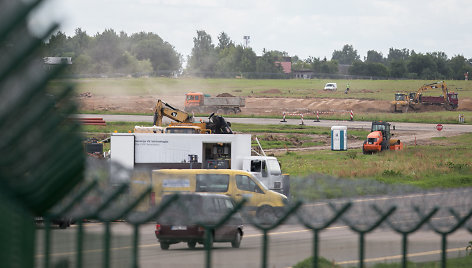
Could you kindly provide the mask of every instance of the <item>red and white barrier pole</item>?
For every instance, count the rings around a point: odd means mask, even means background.
[[[353,112],[351,109],[350,114],[350,121],[353,121]]]
[[[304,118],[302,113],[301,115],[301,121],[300,125],[304,125]]]
[[[283,114],[283,120],[279,122],[287,122],[286,119],[286,115],[284,111]]]
[[[320,112],[316,111],[316,120],[313,121],[316,122],[320,122],[319,119],[319,113]]]

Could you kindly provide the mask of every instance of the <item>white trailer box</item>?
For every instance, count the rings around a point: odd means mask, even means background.
[[[149,170],[167,168],[174,168],[185,169],[190,168],[246,170],[250,172],[270,189],[287,194],[289,190],[289,176],[281,174],[280,165],[275,157],[257,156],[251,156],[251,135],[247,134],[182,134],[160,133],[113,133],[111,137],[111,162],[119,164],[127,168],[143,168]]]
[[[332,126],[331,129],[331,150],[336,151],[340,151],[347,150],[347,127],[345,126]]]

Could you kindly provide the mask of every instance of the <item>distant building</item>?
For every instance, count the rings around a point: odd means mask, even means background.
[[[293,77],[299,79],[310,79],[314,78],[314,72],[311,70],[295,70],[297,71],[293,71]]]
[[[280,64],[280,65],[282,68],[284,73],[288,74],[292,73],[291,67],[292,67],[291,57],[283,57],[282,61],[276,61],[275,64]]]
[[[64,64],[72,64],[72,58],[70,57],[44,57],[43,60],[45,64],[53,65]]]

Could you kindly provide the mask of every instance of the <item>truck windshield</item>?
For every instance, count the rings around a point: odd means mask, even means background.
[[[280,175],[281,173],[280,165],[276,159],[268,159],[266,162],[271,175]]]

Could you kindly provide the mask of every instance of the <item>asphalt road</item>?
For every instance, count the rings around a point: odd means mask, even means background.
[[[424,204],[423,210],[428,211],[436,205],[454,208],[459,214],[464,215],[470,210],[471,189],[465,189],[446,192],[431,192],[424,194],[409,194],[355,199],[351,200],[353,214],[344,214],[353,223],[364,228],[378,219],[361,211],[373,204],[389,208],[393,205],[397,205],[396,217],[392,217],[393,223],[400,227],[401,222],[414,225],[420,220],[412,208],[413,204]],[[185,243],[171,245],[170,249],[165,251],[161,249],[154,235],[154,223],[140,226],[139,251],[139,262],[142,267],[205,267],[205,252],[200,244],[195,250],[188,249]],[[269,233],[269,267],[274,268],[290,267],[302,260],[312,255],[313,239],[312,232],[299,223],[297,219],[291,219],[289,224],[285,224]],[[233,249],[229,243],[216,243],[212,255],[212,267],[260,267],[262,252],[262,232],[251,225],[245,225],[244,235],[240,249]],[[340,222],[320,233],[320,256],[339,264],[352,267],[358,264],[359,236],[341,221]],[[382,262],[400,262],[402,257],[401,252],[401,236],[385,226],[372,233],[367,234],[365,238],[365,264]],[[427,261],[440,259],[441,237],[429,229],[423,229],[409,236],[408,257],[409,261]],[[123,222],[113,222],[111,226],[112,237],[111,250],[111,267],[130,267],[133,227]],[[102,267],[104,227],[104,223],[86,223],[84,239],[84,267]],[[65,230],[55,229],[52,233],[53,245],[51,249],[53,263],[66,258],[74,267],[75,257],[77,226]],[[448,258],[466,255],[465,248],[472,237],[471,233],[464,229],[459,229],[447,238]],[[445,230],[452,227],[456,222],[448,211],[444,209],[433,216],[433,224]],[[39,230],[37,238],[38,251],[35,257],[39,265],[44,260],[43,249],[43,240],[44,230]],[[304,204],[302,214],[306,215],[326,205],[325,203]]]
[[[370,129],[371,125],[371,121],[344,121],[324,120],[320,120],[320,122],[315,122],[312,120],[304,120],[304,124],[308,126],[314,126],[329,127],[342,125],[349,128],[364,129]],[[99,117],[108,122],[115,122],[119,121],[128,122],[149,122],[151,125],[153,121],[153,116],[135,115],[104,115],[96,114],[98,115],[81,114],[76,117]],[[236,123],[265,125],[274,124],[284,125],[282,124],[298,125],[301,123],[301,119],[286,119],[287,122],[281,122],[281,119],[261,118],[226,118],[228,122]],[[395,126],[395,130],[402,131],[431,132],[439,132],[436,129],[437,124],[411,123],[402,123],[396,122],[391,125]],[[441,132],[456,132],[461,133],[468,132],[472,132],[472,125],[458,124],[442,124],[443,128]],[[164,118],[163,121],[166,125],[171,122],[169,118]],[[201,117],[203,118],[197,117],[196,120],[207,120],[207,118]]]

